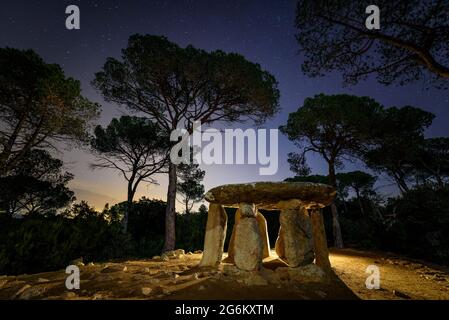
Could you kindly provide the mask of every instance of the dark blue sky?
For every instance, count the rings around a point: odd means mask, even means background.
[[[32,48],[42,56],[46,61],[62,65],[67,74],[81,81],[84,95],[104,106],[100,124],[107,124],[113,116],[121,115],[116,106],[105,103],[90,85],[94,73],[99,71],[108,56],[119,57],[121,49],[126,46],[128,37],[135,33],[145,33],[165,36],[182,46],[190,44],[206,50],[220,49],[230,52],[237,52],[271,72],[278,79],[281,96],[281,112],[265,124],[265,128],[275,128],[285,123],[289,113],[296,110],[307,97],[320,93],[332,94],[343,93],[371,96],[386,106],[413,105],[432,112],[437,116],[434,123],[427,133],[428,136],[449,136],[449,92],[435,89],[426,90],[423,82],[403,87],[385,87],[371,80],[352,87],[343,87],[340,74],[332,74],[322,78],[312,79],[302,75],[300,67],[302,58],[298,54],[294,25],[295,1],[291,0],[211,0],[147,1],[139,0],[117,1],[70,1],[52,0],[42,1],[6,0],[1,3],[0,18],[0,47]],[[60,156],[66,160],[68,169],[76,175],[72,185],[78,192],[80,198],[85,195],[84,190],[104,194],[119,201],[125,198],[125,185],[118,175],[109,171],[91,171],[88,164],[94,160],[86,153],[79,150],[63,151]],[[225,183],[259,180],[281,180],[291,175],[286,160],[287,154],[296,148],[281,135],[279,155],[280,167],[277,175],[269,177],[258,176],[258,166],[236,166],[206,167],[206,188]],[[65,7],[71,4],[79,5],[81,13],[81,30],[66,30],[65,25]],[[165,178],[160,178],[161,185],[141,189],[139,194],[165,198]],[[319,157],[309,157],[309,162],[315,173],[326,173],[326,167]],[[350,170],[358,166],[350,163],[344,170]],[[387,184],[383,180],[379,185]]]

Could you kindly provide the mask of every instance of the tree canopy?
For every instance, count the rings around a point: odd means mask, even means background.
[[[127,228],[128,215],[133,199],[138,187],[141,182],[155,183],[153,177],[155,174],[165,172],[166,168],[169,144],[166,132],[155,123],[146,118],[126,116],[123,116],[118,119],[114,118],[106,128],[99,126],[95,127],[94,136],[91,142],[92,150],[98,161],[92,164],[92,168],[108,168],[118,171],[128,183],[127,194],[128,209],[123,220],[124,230]]]
[[[45,63],[34,51],[30,50],[23,51],[10,48],[0,48],[0,175],[5,175],[17,165],[31,149],[51,147],[55,141],[86,139],[88,126],[99,113],[99,105],[91,102],[81,95],[80,83],[76,80],[66,77],[59,65]]]
[[[181,163],[178,167],[178,192],[182,197],[182,201],[181,201],[185,208],[185,213],[190,213],[195,203],[196,203],[202,200],[205,192],[204,185],[201,183],[205,175],[205,171],[200,169],[198,164],[191,162],[193,163],[187,164]]]
[[[405,192],[409,190],[408,183],[416,172],[416,164],[420,151],[420,147],[424,142],[424,132],[431,124],[434,118],[433,114],[416,107],[406,106],[401,108],[393,107],[384,110],[376,125],[371,137],[371,147],[364,153],[363,158],[367,165],[378,172],[386,172],[396,183],[401,191]]]
[[[73,179],[73,175],[63,170],[63,161],[54,158],[45,150],[34,149],[27,153],[13,172],[9,175],[4,177],[0,177],[0,188],[2,192],[0,195],[0,209],[4,210],[8,215],[49,214],[56,214],[58,210],[65,207],[75,200],[74,193],[67,186],[68,182]]]
[[[305,158],[307,153],[312,152],[319,154],[328,164],[328,183],[337,188],[336,168],[342,166],[344,157],[352,157],[360,155],[364,149],[364,145],[375,123],[374,119],[378,119],[383,107],[374,100],[367,97],[360,97],[343,94],[337,95],[327,95],[321,94],[305,100],[303,105],[296,112],[290,113],[286,126],[280,126],[281,131],[300,148],[300,152],[288,155],[295,171],[300,163],[300,171],[304,171]],[[336,247],[342,247],[343,243],[336,206],[332,203],[331,207],[333,215],[334,239]]]
[[[432,0],[421,0],[399,1],[380,0],[373,3],[380,8],[380,30],[370,30],[365,27],[365,21],[368,16],[365,12],[367,6],[374,4],[368,1],[320,0],[300,0],[297,5],[296,20],[298,42],[305,59],[302,69],[305,74],[312,76],[319,76],[334,70],[342,72],[345,82],[352,84],[364,79],[370,74],[374,74],[379,82],[388,85],[394,83],[402,85],[412,81],[424,80],[438,87],[447,87],[449,76],[449,5],[448,1]]]

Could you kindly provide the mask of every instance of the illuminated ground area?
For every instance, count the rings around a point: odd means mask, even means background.
[[[202,254],[185,254],[181,258],[164,261],[158,259],[119,262],[97,263],[81,267],[81,284],[79,290],[68,291],[65,287],[66,274],[64,270],[60,271],[13,277],[0,276],[0,299],[359,299],[449,299],[449,269],[382,253],[366,252],[346,249],[331,252],[331,262],[337,277],[327,283],[303,283],[279,276],[277,271],[264,270],[273,280],[268,283],[263,278],[250,276],[246,273],[235,273],[235,269],[227,267],[223,270],[201,269],[197,267]],[[379,266],[381,278],[381,288],[377,290],[369,290],[365,288],[366,267],[372,264]],[[265,261],[265,268],[274,270],[281,265],[275,258]]]

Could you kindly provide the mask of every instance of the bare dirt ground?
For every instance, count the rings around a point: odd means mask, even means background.
[[[331,261],[335,274],[330,280],[317,282],[309,279],[302,281],[289,278],[285,265],[274,257],[264,261],[263,277],[255,273],[240,272],[230,265],[223,265],[219,268],[197,268],[202,254],[182,254],[165,262],[160,258],[144,260],[97,263],[80,266],[81,281],[79,290],[67,290],[65,284],[67,275],[64,270],[30,275],[10,276],[0,276],[0,299],[180,299],[445,299],[449,299],[449,269],[419,261],[414,261],[389,254],[346,249],[331,251]],[[365,272],[368,265],[374,265],[380,267],[380,289],[368,290],[365,285],[366,278],[370,275]]]

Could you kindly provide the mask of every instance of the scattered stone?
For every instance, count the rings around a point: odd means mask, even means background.
[[[231,264],[221,264],[219,267],[219,271],[223,272],[226,275],[238,274],[240,271],[235,265]]]
[[[142,294],[146,296],[150,295],[153,290],[152,289],[152,288],[147,287],[143,287],[142,290]]]
[[[278,276],[279,280],[284,281],[288,281],[290,280],[290,276],[288,270],[290,269],[287,267],[279,267],[275,269],[275,274]]]
[[[328,294],[322,291],[318,290],[314,292],[316,293],[316,294],[322,298],[325,298],[327,295]]]
[[[278,274],[273,270],[265,268],[262,268],[260,271],[261,276],[266,279],[267,279],[268,282],[274,283],[278,283],[280,280],[279,274]]]
[[[161,258],[161,256],[154,256],[153,255],[152,260],[160,260]]]
[[[295,280],[301,282],[321,282],[326,281],[327,278],[325,272],[320,268],[314,264],[310,264],[305,266],[294,268],[288,268],[287,271],[291,280]]]
[[[393,294],[398,297],[405,299],[411,299],[411,297],[403,292],[402,292],[398,290],[393,290]]]
[[[12,297],[12,299],[16,299],[19,298],[22,293],[28,289],[32,287],[28,284],[25,285],[18,290]]]
[[[177,249],[173,252],[177,255],[184,255],[185,254],[185,250],[181,249]]]
[[[164,254],[161,256],[161,260],[164,261],[168,261],[171,259],[167,256],[169,255]]]
[[[124,266],[123,270],[121,271],[126,272],[128,271],[128,270],[127,266]]]
[[[246,278],[244,279],[244,283],[248,286],[264,286],[268,285],[268,281],[261,275],[257,272],[250,272]]]
[[[36,298],[44,293],[48,289],[44,286],[40,286],[36,285],[36,286],[25,285],[17,292],[13,298],[14,299],[16,298],[26,300]]]
[[[206,289],[205,286],[201,285],[198,289],[199,290],[205,290]]]
[[[88,263],[88,266],[94,266],[96,265],[92,262]]]
[[[156,286],[158,287],[155,287],[153,291],[155,295],[159,295],[163,296],[166,295],[170,295],[171,293],[171,291],[165,287],[161,286]]]
[[[101,271],[101,273],[111,273],[121,271],[120,267],[116,266],[108,266],[104,267]]]
[[[49,282],[49,280],[44,278],[38,278],[37,282],[40,283],[44,283]]]
[[[201,250],[196,250],[195,249],[194,254],[201,254],[204,252]]]
[[[5,279],[1,279],[0,282],[0,289],[4,287],[8,282],[9,281]]]
[[[92,299],[93,300],[99,300],[104,299],[103,295],[100,293],[95,293]]]
[[[193,273],[195,274],[192,274],[190,278],[194,280],[198,280],[199,278],[199,277],[198,273]]]
[[[83,258],[81,256],[80,258],[70,261],[71,266],[72,265],[75,265],[79,267],[82,266],[84,266]]]
[[[144,270],[146,273],[150,273],[150,268],[146,267],[145,266]]]
[[[193,253],[191,252],[187,252],[187,255],[193,255]]]
[[[74,292],[65,292],[62,297],[64,299],[75,299],[79,296]]]

